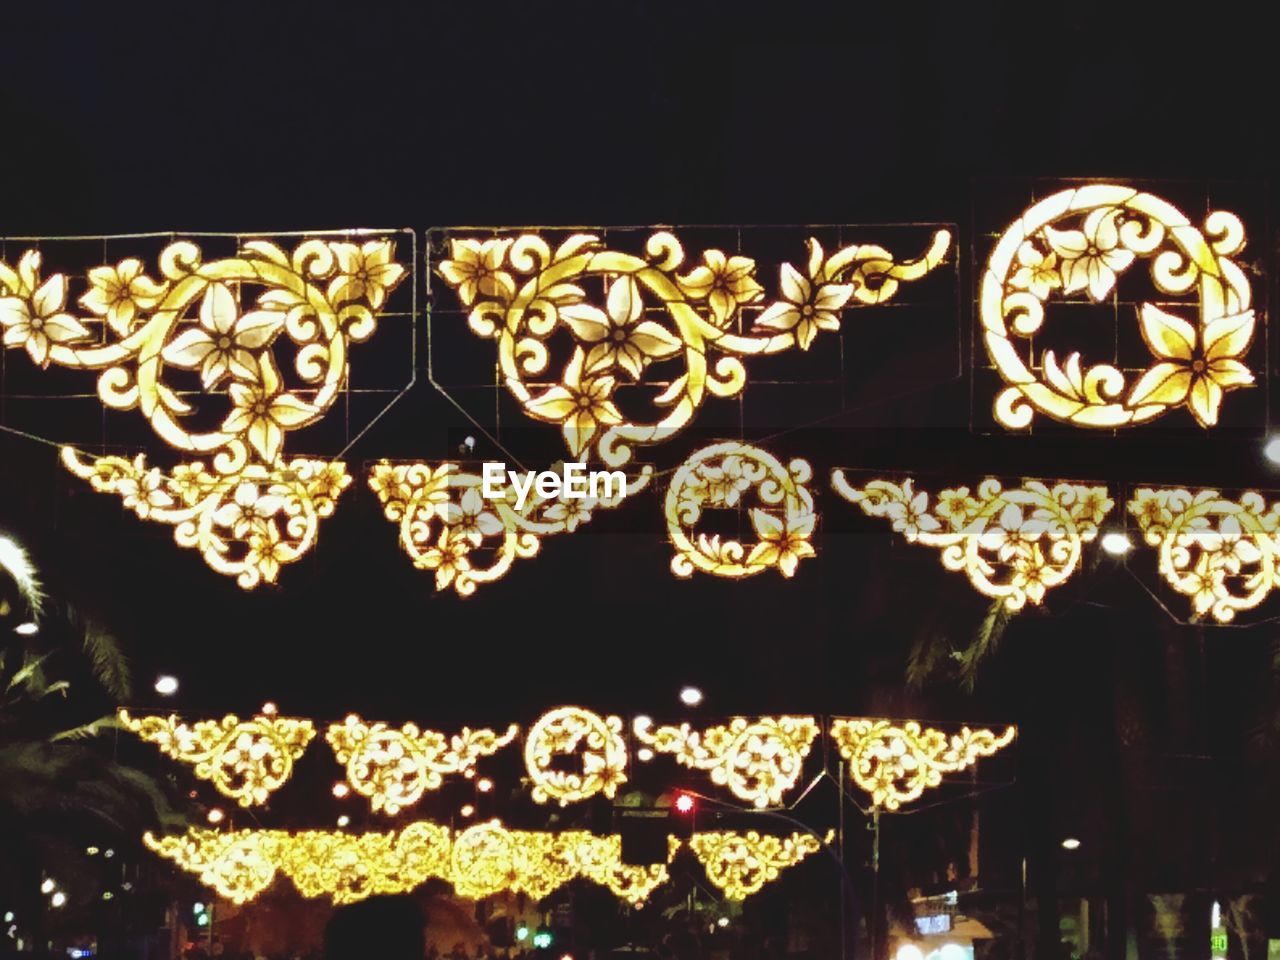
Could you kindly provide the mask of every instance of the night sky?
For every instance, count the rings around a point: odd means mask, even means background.
[[[1171,179],[1178,195],[1246,197],[1254,268],[1270,269],[1272,36],[1253,16],[1215,3],[1205,23],[1175,16],[1168,6],[1082,2],[1033,12],[1024,4],[873,5],[609,3],[211,4],[146,8],[45,2],[8,8],[0,29],[0,227],[4,236],[502,224],[760,224],[934,222],[960,225],[961,273],[935,324],[916,332],[921,368],[946,371],[970,341],[970,243],[983,255],[991,228],[1019,213],[1031,185],[1072,177]],[[1019,617],[973,696],[951,689],[907,692],[901,678],[910,639],[930,629],[964,640],[987,605],[927,550],[908,548],[824,489],[819,553],[791,583],[769,574],[744,583],[673,579],[652,497],[543,548],[543,555],[464,602],[412,568],[361,479],[323,529],[316,554],[282,573],[282,587],[246,593],[173,544],[168,528],[141,523],[61,470],[51,446],[0,435],[0,522],[30,543],[51,584],[103,619],[126,641],[141,679],[167,669],[183,678],[183,711],[251,710],[271,698],[287,713],[329,718],[354,710],[386,721],[524,721],[562,701],[620,711],[676,712],[675,690],[689,680],[707,689],[709,714],[780,709],[1041,723],[1037,737],[1070,739],[1082,757],[1112,732],[1111,695],[1121,676],[1149,700],[1171,660],[1207,658],[1205,696],[1225,725],[1265,661],[1269,629],[1198,631],[1172,623],[1134,577],[1105,563],[1052,595],[1046,612]],[[967,362],[956,377],[930,375],[908,402],[866,405],[819,431],[779,437],[778,451],[811,456],[823,488],[831,465],[917,469],[975,481],[987,472],[1242,486],[1270,482],[1258,452],[1268,397],[1260,390],[1252,420],[1207,439],[1179,424],[1117,437],[1052,431],[1027,438],[971,432]],[[386,455],[434,460],[453,455],[466,423],[419,372],[418,385],[348,455],[357,464]]]

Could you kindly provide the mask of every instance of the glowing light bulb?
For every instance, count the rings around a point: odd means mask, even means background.
[[[269,701],[264,704],[261,711],[264,716],[275,716],[278,712],[278,706],[273,702]]]
[[[1264,447],[1263,451],[1266,458],[1273,463],[1280,464],[1280,435],[1269,438]]]
[[[729,918],[725,916],[721,916],[717,921],[718,926],[723,929],[728,927],[730,923]]]
[[[1062,848],[1069,851],[1073,851],[1079,849],[1081,845],[1081,841],[1076,838],[1067,838],[1061,841]]]
[[[350,788],[347,783],[339,781],[334,784],[332,788],[332,793],[335,798],[342,799],[347,797],[350,793]]]
[[[1132,549],[1132,543],[1127,534],[1119,531],[1113,531],[1105,533],[1101,540],[1101,546],[1103,550],[1112,555],[1123,555]]]
[[[649,747],[642,747],[637,752],[637,759],[643,762],[650,762],[654,757],[654,753]]]
[[[160,675],[156,680],[154,686],[155,691],[162,696],[172,696],[179,690],[179,683],[177,678],[171,675]]]
[[[696,802],[692,796],[686,793],[680,793],[675,797],[674,804],[675,809],[680,813],[687,814],[693,811]]]
[[[56,908],[60,908],[65,905],[67,898],[65,893],[59,891],[54,893],[50,900],[51,906]]]
[[[55,881],[50,878],[46,878],[42,883],[40,887],[41,893],[48,895],[54,891],[56,887]]]
[[[350,817],[344,814],[339,816],[337,819],[337,826],[340,828],[344,828],[348,826],[350,822]]]
[[[679,698],[684,705],[691,707],[699,706],[703,701],[704,697],[703,693],[699,688],[692,686],[686,686],[680,691]]]
[[[477,783],[477,788],[480,792],[485,793],[492,791],[494,786],[493,781],[487,778],[482,778]]]
[[[215,825],[220,823],[224,820],[225,816],[224,812],[219,808],[213,808],[208,811],[207,818],[208,822]]]
[[[39,626],[34,622],[28,621],[16,626],[13,631],[19,635],[26,636],[36,635],[39,631]]]
[[[475,807],[471,804],[466,804],[459,810],[461,817],[468,818],[474,815],[475,811]]]

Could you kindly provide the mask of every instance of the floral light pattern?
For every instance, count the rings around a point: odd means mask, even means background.
[[[981,757],[989,757],[1013,742],[1017,730],[1011,726],[1001,732],[965,727],[952,734],[911,721],[899,724],[889,720],[871,719],[836,719],[830,732],[847,763],[851,781],[871,796],[873,806],[891,811],[922,796],[925,790],[939,786],[944,774],[959,772],[971,766]]]
[[[809,463],[795,458],[786,467],[772,454],[749,444],[729,440],[697,450],[674,472],[664,500],[664,512],[669,537],[676,552],[670,564],[675,575],[687,578],[697,571],[727,578],[743,578],[775,567],[785,577],[793,577],[801,559],[816,556],[811,540],[817,519],[812,496],[806,485],[813,473]],[[753,491],[758,505],[750,508],[749,517],[758,541],[749,547],[738,540],[695,530],[706,509],[737,508],[748,490]]]
[[[1152,488],[1136,488],[1127,505],[1149,545],[1159,548],[1158,571],[1174,589],[1190,598],[1195,618],[1209,617],[1223,623],[1232,621],[1238,611],[1257,607],[1280,582],[1280,501],[1268,503],[1260,493],[1249,491],[1233,501],[1214,489]]]
[[[527,771],[533,785],[532,796],[538,804],[554,800],[562,806],[588,799],[598,793],[612,799],[620,785],[626,782],[628,755],[626,743],[621,737],[622,721],[616,716],[604,717],[580,707],[560,707],[544,714],[528,731],[524,754]],[[556,758],[575,754],[581,757],[581,767],[573,771],[555,762]]]
[[[392,240],[350,241],[307,239],[289,252],[265,239],[244,242],[235,256],[204,262],[200,247],[186,240],[170,243],[160,254],[155,278],[136,257],[91,269],[79,303],[85,312],[73,317],[64,273],[41,279],[41,253],[32,249],[21,255],[16,268],[0,261],[0,320],[5,348],[23,348],[38,365],[101,370],[97,389],[103,405],[116,410],[138,409],[161,439],[183,454],[208,457],[162,473],[141,456],[88,458],[64,447],[63,463],[101,492],[116,492],[139,517],[173,525],[178,543],[198,549],[213,569],[234,576],[245,589],[275,581],[281,564],[294,561],[315,543],[319,519],[332,513],[336,495],[350,482],[342,465],[284,458],[285,435],[319,421],[336,401],[347,383],[349,346],[374,334],[378,311],[406,273],[393,259]],[[183,392],[182,370],[194,375],[204,394],[225,394],[229,409],[213,427]],[[279,362],[286,341],[296,349],[288,385]],[[227,522],[234,505],[252,514],[252,523]],[[251,508],[243,499],[253,489],[268,500]],[[241,303],[254,289],[259,292],[248,310]]]
[[[458,895],[477,899],[503,892],[523,893],[539,901],[578,877],[601,885],[636,908],[643,905],[657,888],[669,880],[668,864],[631,865],[621,862],[621,837],[574,830],[555,833],[513,830],[493,819],[456,832],[430,821],[416,821],[400,830],[359,834],[336,831],[243,830],[231,832],[194,828],[179,836],[144,836],[146,847],[194,875],[220,895],[238,904],[249,902],[266,890],[280,873],[288,877],[304,897],[327,897],[337,904],[356,902],[372,895],[409,893],[432,878],[450,882]],[[681,842],[672,836],[668,843],[668,863],[680,849]],[[717,843],[723,845],[734,834],[717,834]],[[749,834],[753,847],[761,840]]]
[[[1242,252],[1246,240],[1240,220],[1221,210],[1207,215],[1202,232],[1165,199],[1114,184],[1094,184],[1057,193],[1033,205],[1003,233],[990,256],[981,286],[981,318],[988,355],[1007,386],[995,400],[995,417],[1003,426],[1016,430],[1030,425],[1036,412],[1079,426],[1113,428],[1146,421],[1184,404],[1202,428],[1216,425],[1224,392],[1252,385],[1255,376],[1244,363],[1257,326],[1248,278],[1232,257]],[[1193,295],[1198,313],[1194,322],[1148,302],[1140,306],[1141,333],[1155,360],[1130,384],[1122,370],[1107,362],[1085,368],[1079,351],[1060,361],[1051,348],[1038,358],[1015,345],[1015,338],[1030,340],[1042,327],[1048,302],[1056,295],[1080,294],[1096,304],[1111,296],[1119,277],[1141,259],[1150,259],[1152,283],[1163,298]]]
[[[595,510],[611,508],[648,485],[653,470],[647,466],[631,477],[620,476],[610,491],[601,486],[595,498],[544,497],[531,487],[523,505],[517,509],[515,490],[504,480],[502,499],[484,499],[482,476],[464,471],[459,464],[444,462],[435,467],[419,462],[394,464],[384,460],[371,467],[369,484],[383,506],[386,518],[399,525],[399,541],[417,568],[434,572],[437,591],[451,588],[460,596],[471,596],[479,584],[494,582],[506,574],[516,560],[536,557],[543,537],[571,532],[590,520]]]
[[[846,246],[828,255],[813,238],[804,273],[787,263],[780,272],[781,297],[755,316],[750,332],[740,332],[764,296],[752,258],[709,250],[690,268],[680,241],[668,231],[651,234],[642,256],[609,249],[597,235],[574,234],[554,248],[539,234],[521,233],[485,239],[455,238],[437,271],[469,310],[469,326],[477,335],[496,341],[502,381],[530,416],[560,425],[570,454],[582,460],[591,454],[616,467],[631,461],[635,446],[661,443],[688,425],[707,396],[734,397],[745,387],[747,377],[742,358],[810,346],[819,330],[839,330],[841,311],[852,302],[871,306],[891,299],[901,283],[919,279],[940,264],[951,245],[950,233],[940,229],[921,259],[897,263],[885,249],[871,244]],[[665,385],[652,401],[663,412],[651,423],[626,419],[613,400],[620,381]],[[548,388],[536,384],[552,366],[548,342],[557,329],[569,332],[575,345],[560,378]],[[685,370],[667,381],[648,376],[650,365],[668,360],[682,363]],[[604,278],[604,310],[588,301],[587,283]]]
[[[965,572],[975,589],[989,597],[1001,599],[1008,610],[1016,611],[1028,603],[1041,604],[1048,590],[1065,582],[1079,567],[1082,545],[1096,538],[1099,524],[1114,506],[1105,487],[1056,482],[1052,487],[1040,481],[1026,480],[1020,487],[1005,489],[994,477],[983,480],[972,493],[967,487],[944,490],[934,502],[926,491],[917,491],[911,478],[900,483],[877,479],[855,487],[840,469],[832,472],[833,486],[842,497],[860,506],[868,516],[889,518],[894,531],[903,534],[909,542],[941,548],[941,560],[946,569]]]
[[[712,781],[720,786],[727,786],[735,796],[761,809],[782,804],[784,794],[796,785],[819,728],[813,717],[762,717],[754,721],[740,718],[699,731],[687,724],[655,727],[646,719],[637,720],[634,729],[637,740],[659,753],[673,754],[683,766],[710,772]]]
[[[731,901],[741,901],[761,890],[765,884],[777,879],[781,871],[797,864],[821,849],[821,842],[812,835],[799,833],[786,837],[762,835],[755,831],[745,833],[729,832],[715,832],[696,834],[689,840],[689,846],[706,870],[708,878]]]
[[[122,727],[157,747],[166,755],[193,766],[196,777],[211,782],[220,793],[246,807],[264,804],[291,776],[294,763],[301,756],[314,735],[314,728],[310,720],[261,716],[244,721],[234,715],[187,724],[174,715],[134,717],[122,709],[118,714]]]
[[[421,730],[412,722],[396,729],[381,723],[369,724],[352,714],[342,724],[330,724],[326,736],[338,762],[345,766],[347,781],[358,795],[368,798],[374,811],[393,816],[418,802],[427,791],[440,789],[445,775],[472,774],[479,758],[492,755],[512,742],[520,728],[513,723],[501,734],[493,730],[464,728],[460,733],[451,736],[432,730]]]

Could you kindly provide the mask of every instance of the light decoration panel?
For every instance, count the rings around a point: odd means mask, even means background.
[[[482,476],[463,470],[458,464],[446,462],[434,467],[422,462],[394,464],[383,460],[370,469],[369,484],[383,506],[386,518],[398,525],[400,543],[418,569],[434,571],[437,591],[452,588],[461,596],[471,596],[479,584],[493,582],[506,574],[516,560],[531,558],[539,552],[542,537],[572,532],[591,519],[594,510],[611,508],[646,487],[652,475],[650,466],[628,478],[625,491],[619,486],[610,497],[542,497],[532,486],[522,506],[510,484],[504,482],[505,499],[484,499]]]
[[[909,542],[940,548],[944,568],[965,573],[976,591],[1003,602],[1008,611],[1020,610],[1026,603],[1041,604],[1048,590],[1065,582],[1079,567],[1083,544],[1096,539],[1099,524],[1115,505],[1104,486],[1025,480],[1021,486],[1005,489],[997,479],[985,478],[972,493],[968,487],[946,488],[935,499],[926,491],[918,490],[910,477],[899,483],[879,478],[856,486],[841,469],[832,472],[833,487],[842,497],[860,506],[867,516],[889,518],[894,531],[902,533]]]
[[[26,250],[14,267],[0,260],[0,322],[4,348],[23,349],[36,365],[99,370],[98,395],[107,409],[140,411],[161,439],[183,455],[199,457],[166,473],[140,456],[87,458],[68,446],[61,452],[65,466],[100,492],[116,494],[140,518],[172,525],[178,545],[199,550],[206,562],[247,589],[276,580],[281,566],[296,560],[314,545],[320,519],[331,515],[336,498],[352,481],[342,463],[284,457],[286,435],[321,420],[347,384],[349,347],[375,333],[378,312],[406,272],[394,259],[394,242],[384,238],[359,242],[306,239],[289,251],[266,239],[243,242],[235,256],[206,261],[198,245],[182,239],[163,248],[154,277],[136,257],[90,269],[78,315],[68,303],[68,275],[57,273],[42,277],[40,251]],[[199,385],[200,393],[224,395],[229,409],[216,427],[196,422],[208,413],[187,400],[174,371]],[[280,360],[286,342],[294,349],[288,384]],[[243,299],[256,289],[256,299],[246,310]]]
[[[1006,229],[989,256],[981,287],[980,312],[987,353],[1007,387],[995,398],[995,420],[1008,429],[1028,428],[1036,413],[1083,427],[1115,428],[1143,422],[1185,405],[1202,428],[1216,425],[1224,392],[1252,385],[1255,377],[1243,361],[1253,340],[1256,323],[1248,278],[1233,258],[1245,247],[1244,229],[1236,215],[1218,210],[1207,215],[1201,232],[1183,213],[1163,199],[1129,187],[1100,183],[1058,192],[1034,204]],[[1125,372],[1108,362],[1086,367],[1078,350],[1060,360],[1053,350],[1045,350],[1037,361],[1031,343],[1044,324],[1048,303],[1077,293],[1095,304],[1111,298],[1119,277],[1140,260],[1150,260],[1151,279],[1162,303],[1144,302],[1139,310],[1140,332],[1153,357],[1130,384]],[[1183,297],[1186,307],[1175,313],[1165,309],[1170,298]]]
[[[357,794],[370,800],[372,810],[392,816],[417,803],[427,791],[440,789],[444,776],[473,773],[479,758],[492,755],[512,742],[520,728],[512,723],[503,734],[490,729],[465,729],[451,736],[432,730],[421,730],[412,722],[396,729],[382,723],[367,723],[354,714],[341,723],[330,725],[325,736],[339,763],[345,766],[347,782]]]
[[[533,785],[532,796],[537,803],[557,802],[562,806],[588,799],[598,793],[613,799],[619,786],[627,781],[628,752],[626,742],[621,736],[622,720],[615,716],[605,717],[580,707],[567,706],[554,709],[544,714],[528,731],[524,753],[527,771]],[[580,756],[582,765],[576,770],[567,770],[556,763],[556,758],[576,754]]]
[[[1249,490],[1233,501],[1214,489],[1156,488],[1136,488],[1126,507],[1136,520],[1148,544],[1158,548],[1158,571],[1174,590],[1190,598],[1195,618],[1209,616],[1222,624],[1233,620],[1237,611],[1256,608],[1280,582],[1277,557],[1280,552],[1280,502],[1268,502],[1260,493]]]
[[[871,796],[873,807],[892,811],[921,797],[925,790],[939,786],[945,774],[960,772],[1012,743],[1017,729],[1011,726],[1002,732],[964,727],[953,733],[922,726],[917,720],[898,723],[886,719],[835,719],[831,732],[841,754],[848,763],[848,771],[851,781]]]
[[[639,866],[622,863],[619,835],[595,835],[584,831],[546,832],[511,830],[495,819],[457,831],[429,821],[417,821],[398,831],[377,832],[242,830],[229,833],[193,827],[181,836],[144,836],[146,847],[194,875],[224,897],[238,904],[249,902],[270,887],[278,874],[284,874],[305,897],[327,896],[336,904],[354,902],[372,895],[408,893],[431,879],[445,880],[461,896],[477,899],[506,891],[525,894],[538,901],[579,877],[601,885],[633,906],[642,906],[670,877],[667,863]],[[677,854],[682,842],[668,838],[668,862]]]
[[[291,776],[294,764],[305,750],[316,732],[310,720],[261,715],[245,721],[231,713],[220,720],[205,720],[188,723],[173,715],[133,717],[124,709],[118,715],[121,726],[170,757],[192,766],[196,777],[210,782],[220,793],[246,807],[264,804]]]
[[[738,441],[727,441],[704,447],[689,456],[674,473],[665,495],[664,514],[669,538],[675,550],[670,567],[678,577],[691,577],[695,571],[736,580],[776,568],[786,578],[794,576],[801,559],[816,556],[811,540],[818,519],[807,483],[813,475],[808,461],[797,458],[785,466],[774,455],[758,447]],[[754,502],[748,512],[757,541],[748,546],[738,540],[698,531],[696,527],[708,509],[738,510]]]
[[[701,731],[693,729],[690,724],[655,726],[646,718],[635,722],[634,732],[638,741],[659,753],[671,754],[684,766],[709,772],[713,783],[728,788],[734,796],[759,808],[781,806],[785,793],[796,785],[819,728],[813,717],[781,716],[756,719],[735,718],[727,724],[713,726]]]
[[[554,248],[537,233],[451,240],[449,258],[439,264],[439,273],[468,309],[471,331],[496,343],[501,380],[530,417],[559,425],[574,459],[597,458],[616,467],[631,461],[635,446],[661,443],[688,426],[707,396],[733,397],[748,383],[744,357],[776,353],[796,347],[807,350],[820,330],[839,330],[842,310],[852,302],[871,305],[891,300],[901,283],[921,278],[942,262],[951,244],[950,233],[939,229],[922,258],[898,263],[886,249],[870,244],[846,246],[828,255],[816,239],[809,238],[807,261],[801,270],[788,263],[780,268],[779,296],[767,301],[752,258],[706,249],[697,264],[687,264],[684,247],[673,233],[658,230],[647,239],[642,256],[609,248],[598,235],[575,233]],[[650,423],[626,419],[614,401],[619,384],[645,382],[650,365],[671,360],[684,367],[652,401],[658,409]],[[534,381],[547,379],[552,364],[548,341],[559,330],[572,339],[572,352],[557,380],[544,388]],[[590,303],[585,289],[592,280],[604,284],[603,303]]]
[[[741,901],[761,890],[765,884],[777,879],[781,871],[795,865],[822,848],[819,840],[810,834],[798,833],[785,837],[762,835],[755,831],[745,833],[729,832],[714,832],[695,834],[689,841],[689,846],[706,870],[708,879],[723,892],[727,900]]]

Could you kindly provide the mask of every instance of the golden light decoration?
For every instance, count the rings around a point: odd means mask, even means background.
[[[461,597],[473,594],[478,584],[492,582],[504,576],[516,560],[531,558],[539,552],[542,537],[571,532],[590,520],[595,510],[615,507],[626,497],[642,490],[651,478],[651,466],[617,484],[611,494],[594,497],[544,497],[531,487],[523,504],[517,506],[518,499],[510,484],[504,481],[502,499],[484,498],[482,476],[464,471],[458,464],[445,462],[434,468],[424,462],[393,464],[384,460],[372,466],[368,483],[383,505],[386,518],[398,524],[400,542],[418,569],[435,571],[436,590],[454,589]]]
[[[199,246],[185,239],[168,244],[159,255],[156,279],[134,257],[89,270],[79,317],[67,306],[68,276],[56,273],[42,280],[40,251],[23,252],[15,268],[0,260],[0,320],[5,348],[23,348],[38,365],[101,370],[97,394],[109,410],[139,410],[160,438],[183,454],[209,457],[180,465],[167,474],[141,456],[86,458],[66,447],[64,464],[100,492],[116,493],[138,517],[173,525],[178,545],[198,549],[209,565],[247,589],[276,580],[281,565],[295,561],[315,543],[319,520],[332,514],[335,499],[351,481],[342,463],[284,458],[285,435],[321,420],[347,385],[349,346],[374,334],[378,312],[406,272],[394,259],[394,243],[386,238],[359,242],[306,239],[288,252],[267,239],[243,242],[235,256],[205,262]],[[203,426],[210,413],[185,399],[187,382],[198,384],[198,393],[225,395],[229,409],[214,428]],[[288,384],[276,348],[287,340],[296,348]],[[241,299],[259,290],[251,309]]]
[[[1061,191],[1034,204],[1006,229],[990,255],[982,282],[980,308],[987,352],[1007,386],[995,399],[996,420],[1008,429],[1028,428],[1037,412],[1078,426],[1112,428],[1147,421],[1184,404],[1202,427],[1215,425],[1224,392],[1253,384],[1255,376],[1243,362],[1256,328],[1248,278],[1234,259],[1245,247],[1244,227],[1235,215],[1220,210],[1207,214],[1202,231],[1168,201],[1129,187],[1102,183]],[[1197,315],[1193,321],[1167,311],[1168,302],[1141,304],[1140,329],[1153,360],[1130,386],[1123,371],[1107,362],[1084,368],[1080,352],[1071,352],[1061,363],[1053,350],[1045,349],[1037,362],[1031,342],[1041,329],[1050,299],[1079,293],[1095,304],[1110,298],[1121,275],[1142,258],[1151,260],[1151,278],[1162,302],[1173,296],[1194,295]],[[1015,338],[1029,341],[1025,351],[1015,344]]]
[[[617,788],[627,780],[627,746],[621,735],[622,720],[615,716],[604,717],[583,708],[568,706],[546,712],[528,731],[524,754],[527,771],[533,784],[532,797],[538,804],[554,800],[562,806],[587,799],[600,793],[609,798],[614,797]],[[556,757],[580,754],[581,766],[576,770],[568,770],[556,764]]]
[[[756,719],[734,718],[730,723],[696,731],[687,723],[654,728],[647,718],[636,721],[634,731],[638,740],[657,752],[671,754],[684,766],[710,772],[712,781],[721,786],[727,786],[734,795],[758,808],[781,805],[784,794],[796,785],[819,728],[813,717],[781,716]]]
[[[762,889],[765,884],[777,879],[781,871],[795,865],[822,848],[819,840],[810,834],[796,833],[789,837],[779,837],[750,831],[744,834],[733,832],[715,832],[696,834],[690,838],[689,846],[706,870],[708,879],[723,892],[728,901],[741,901]]]
[[[247,903],[269,888],[276,876],[280,847],[287,842],[287,835],[277,831],[245,830],[229,833],[192,827],[185,835],[156,838],[150,833],[144,834],[144,843],[149,849],[195,875],[221,897],[237,904]]]
[[[1280,502],[1268,502],[1260,493],[1249,490],[1233,501],[1214,489],[1154,488],[1137,488],[1126,506],[1141,528],[1148,544],[1159,548],[1158,571],[1176,591],[1190,597],[1195,618],[1210,616],[1218,622],[1231,622],[1237,611],[1255,608],[1280,582],[1277,534],[1280,524]]]
[[[676,552],[670,564],[676,576],[689,577],[696,571],[727,578],[743,578],[774,568],[788,578],[794,575],[801,559],[816,556],[811,540],[817,519],[812,496],[806,485],[813,473],[808,461],[796,458],[785,467],[776,457],[761,448],[736,440],[709,445],[691,454],[674,473],[665,496],[664,513],[669,537]],[[759,505],[749,507],[750,520],[758,540],[748,547],[738,540],[695,530],[707,509],[742,509],[754,501]]]
[[[871,796],[873,806],[891,811],[919,798],[925,790],[939,786],[944,774],[959,772],[973,765],[980,757],[988,757],[1013,742],[1017,731],[1012,725],[1002,732],[964,727],[952,734],[933,728],[925,728],[917,721],[897,722],[880,719],[836,719],[830,731],[847,763],[851,781]]]
[[[890,300],[901,283],[919,279],[941,263],[950,247],[951,234],[940,229],[921,259],[898,263],[882,246],[848,245],[828,255],[811,237],[804,271],[783,263],[780,272],[780,296],[766,304],[753,259],[710,249],[690,268],[680,239],[665,230],[650,234],[642,256],[609,249],[597,235],[578,232],[554,248],[537,233],[515,233],[501,237],[453,239],[438,272],[469,310],[471,331],[497,343],[499,375],[529,416],[560,425],[568,449],[575,459],[586,459],[592,451],[606,463],[619,467],[633,458],[634,446],[661,443],[687,426],[707,396],[735,397],[748,380],[742,358],[810,346],[818,330],[838,331],[843,309],[852,302],[870,305]],[[650,365],[670,360],[683,365],[683,372],[666,381],[647,381],[665,387],[652,401],[661,412],[649,423],[627,421],[613,400],[619,383],[644,381]],[[543,390],[533,381],[546,376],[551,362],[547,340],[559,329],[569,333],[574,349],[557,382]],[[589,303],[584,286],[601,278],[606,285],[603,304]]]
[[[600,884],[633,906],[641,906],[669,877],[667,863],[638,866],[621,863],[621,837],[596,835],[583,831],[545,832],[510,830],[495,819],[457,832],[428,821],[415,822],[398,831],[353,834],[341,831],[302,831],[244,830],[228,833],[192,827],[184,835],[157,838],[148,833],[143,840],[148,848],[195,875],[221,895],[237,903],[247,903],[269,887],[278,873],[287,876],[304,897],[326,896],[336,903],[350,903],[372,895],[409,893],[432,878],[449,882],[460,896],[480,898],[503,892],[523,893],[538,901],[577,878]],[[682,843],[674,837],[668,838],[668,862],[676,855]]]
[[[964,572],[979,593],[1002,600],[1007,610],[1018,611],[1028,602],[1040,605],[1048,589],[1061,585],[1079,568],[1082,545],[1097,538],[1098,525],[1114,506],[1105,486],[1088,486],[1060,481],[1049,484],[1027,479],[1020,487],[1006,489],[994,477],[983,480],[972,493],[968,487],[944,489],[935,500],[928,492],[917,490],[910,477],[900,483],[880,478],[855,486],[840,469],[832,472],[833,487],[844,498],[860,506],[868,516],[887,518],[908,541],[941,548],[941,560],[946,569]]]
[[[157,747],[166,755],[193,766],[195,777],[211,782],[219,792],[246,807],[263,804],[292,774],[294,762],[302,755],[314,735],[314,728],[310,720],[261,716],[243,721],[232,713],[219,720],[203,720],[188,724],[174,715],[133,717],[124,709],[118,715],[122,727]]]
[[[502,734],[490,729],[464,729],[453,736],[431,730],[421,730],[412,722],[397,729],[382,723],[367,723],[354,714],[341,723],[330,725],[325,736],[339,762],[345,766],[347,781],[356,793],[369,799],[373,810],[394,816],[403,809],[417,803],[427,791],[439,789],[445,776],[473,772],[479,758],[492,755],[513,741],[519,729],[514,723]]]

